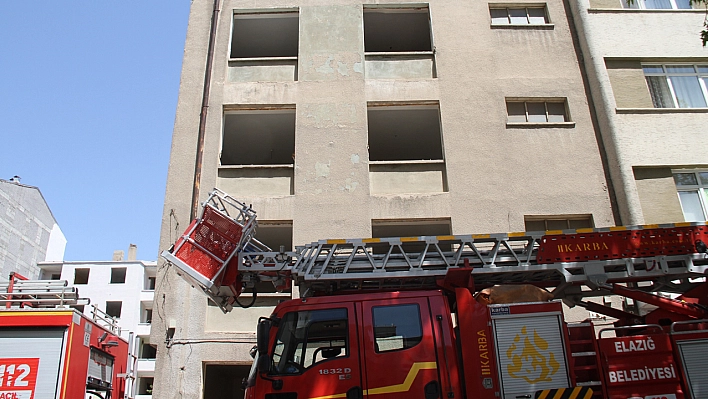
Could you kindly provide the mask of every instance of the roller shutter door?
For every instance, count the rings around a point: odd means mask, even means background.
[[[691,341],[677,341],[681,357],[683,368],[683,372],[686,377],[691,395],[692,399],[708,399],[708,367],[706,367],[706,357],[708,353],[708,340],[695,340]]]
[[[13,359],[34,359],[34,363],[31,363],[31,367],[38,367],[28,375],[36,375],[36,382],[33,399],[54,399],[58,397],[61,367],[66,329],[62,328],[44,328],[18,329],[0,328],[0,358],[5,365],[14,364]]]
[[[555,314],[549,315],[539,315],[507,316],[493,319],[493,323],[503,399],[513,399],[531,396],[538,390],[570,387],[569,381],[564,342],[562,334],[560,316]]]

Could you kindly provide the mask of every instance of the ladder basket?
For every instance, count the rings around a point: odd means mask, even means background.
[[[233,272],[229,273],[225,270],[231,267],[237,269],[237,260],[236,253],[242,251],[248,247],[255,232],[256,224],[256,212],[246,205],[218,189],[214,189],[203,204],[199,217],[192,222],[170,251],[163,252],[162,256],[181,270],[190,282],[199,286],[209,294],[218,295],[222,285],[228,286],[234,291],[240,292],[241,287],[236,278],[230,278],[228,282],[223,280],[225,275],[234,276]]]

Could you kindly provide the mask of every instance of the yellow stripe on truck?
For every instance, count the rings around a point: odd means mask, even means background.
[[[417,362],[412,365],[403,383],[399,384],[375,388],[363,391],[363,395],[370,395],[394,393],[406,392],[409,391],[420,370],[437,369],[437,365],[436,362]],[[334,399],[347,397],[345,392],[340,394],[336,394],[316,397],[308,399]]]

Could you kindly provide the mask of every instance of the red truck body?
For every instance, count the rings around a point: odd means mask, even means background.
[[[69,399],[90,397],[123,398],[126,380],[118,375],[126,372],[128,351],[128,343],[108,329],[104,328],[74,309],[47,309],[12,308],[0,310],[0,399]],[[95,392],[101,396],[86,396],[90,392]]]

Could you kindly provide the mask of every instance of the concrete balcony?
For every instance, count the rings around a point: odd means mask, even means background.
[[[136,371],[140,377],[153,376],[155,369],[155,359],[138,359]]]
[[[135,335],[140,336],[149,336],[150,334],[151,324],[149,323],[139,323],[136,329],[135,334]]]

